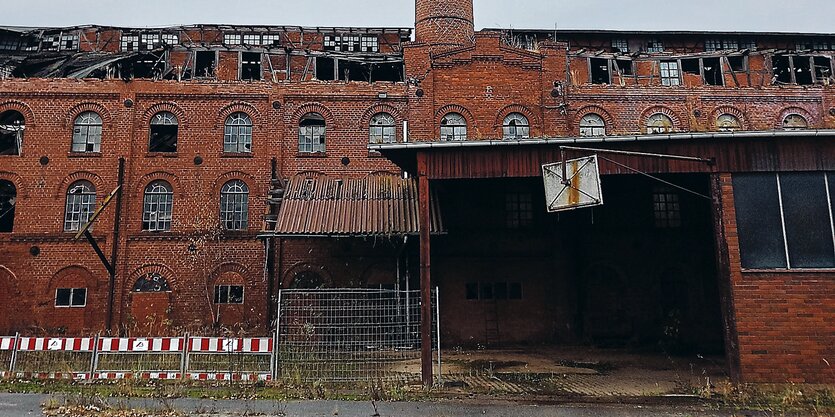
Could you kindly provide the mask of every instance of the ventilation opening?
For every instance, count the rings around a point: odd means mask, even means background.
[[[609,67],[609,61],[605,59],[594,58],[590,58],[590,68],[591,80],[592,84],[610,84],[611,82]]]
[[[195,54],[194,77],[203,77],[210,78],[215,76],[216,60],[216,55],[215,51],[197,51]]]
[[[25,127],[25,121],[23,115],[19,112],[14,110],[10,110],[0,114],[0,155],[20,155]]]
[[[243,52],[241,54],[241,80],[256,81],[262,79],[261,68],[261,53]]]
[[[724,81],[723,74],[721,68],[721,63],[720,58],[705,58],[702,60],[702,64],[704,71],[704,75],[705,83],[709,85],[713,85],[720,86],[724,85]]]
[[[331,81],[335,80],[335,60],[331,58],[316,58],[316,79],[326,81]]]

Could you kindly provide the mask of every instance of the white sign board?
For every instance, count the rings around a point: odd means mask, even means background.
[[[603,204],[603,200],[597,155],[566,161],[565,171],[562,163],[547,164],[542,166],[547,210],[551,213],[586,207],[598,206]]]

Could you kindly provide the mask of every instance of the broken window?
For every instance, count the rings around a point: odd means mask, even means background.
[[[261,38],[260,34],[244,34],[243,37],[243,44],[245,45],[256,46],[260,46],[261,44]]]
[[[377,36],[362,36],[361,42],[361,46],[360,51],[363,52],[378,52],[379,48],[379,41]]]
[[[281,46],[281,34],[264,34],[262,37],[262,45],[269,47],[277,47]]]
[[[739,43],[736,39],[726,38],[720,39],[716,38],[706,39],[705,46],[705,51],[710,52],[725,50],[739,50]]]
[[[158,232],[171,230],[172,223],[173,201],[173,190],[170,184],[165,181],[159,180],[151,183],[146,187],[144,195],[143,214],[143,231]]]
[[[655,113],[647,119],[647,134],[670,133],[673,131],[674,125],[672,119],[668,115],[661,113]]]
[[[55,307],[81,308],[86,306],[87,288],[58,288],[56,291]]]
[[[678,194],[668,187],[656,187],[653,192],[654,215],[655,223],[655,227],[663,229],[678,228],[681,226],[681,211],[679,198]]]
[[[220,218],[221,224],[225,230],[238,231],[248,230],[248,214],[249,207],[248,203],[249,193],[249,189],[245,182],[238,179],[225,183],[221,190],[220,201]]]
[[[634,74],[633,69],[633,64],[631,60],[624,60],[618,59],[614,61],[614,66],[615,64],[617,70],[621,76],[630,76]]]
[[[78,181],[70,186],[67,192],[66,199],[64,229],[65,232],[77,232],[89,221],[96,209],[96,190],[94,185],[88,181]]]
[[[701,66],[699,58],[693,58],[691,59],[681,59],[681,69],[683,73],[687,74],[691,74],[701,76]]]
[[[178,132],[178,119],[173,113],[167,112],[160,112],[153,117],[150,123],[150,131],[149,152],[156,152],[173,153],[177,152]]]
[[[25,121],[24,117],[20,112],[13,110],[9,110],[0,114],[0,155],[21,155],[23,140],[25,129]]]
[[[225,124],[224,143],[224,152],[229,153],[250,153],[252,146],[252,134],[253,126],[251,118],[247,114],[240,112],[236,112],[228,117]]]
[[[245,52],[241,52],[241,80],[248,80],[250,81],[262,79],[262,57],[261,53]]]
[[[15,206],[17,201],[16,188],[12,182],[5,180],[0,180],[0,233],[11,233],[13,230],[15,211]]]
[[[377,47],[377,42],[376,38],[366,40],[362,37],[358,35],[326,35],[323,40],[323,44],[324,50],[329,51],[356,52],[376,52],[376,50],[364,49],[364,45],[368,45],[368,49],[373,46]]]
[[[356,61],[342,60],[337,60],[339,79],[346,81],[358,81],[371,82],[371,75],[372,67],[368,64]]]
[[[737,72],[742,72],[746,71],[746,58],[743,56],[728,56],[727,58],[730,67],[732,71]]]
[[[336,59],[325,57],[316,57],[316,79],[326,81],[330,81],[338,79],[335,74],[336,63]]]
[[[171,290],[167,281],[160,273],[148,273],[139,278],[135,283],[132,290],[134,292],[148,293],[159,292],[170,292]]]
[[[626,53],[630,52],[629,51],[628,43],[626,39],[618,38],[612,40],[612,47],[614,51],[615,52]]]
[[[808,57],[791,56],[794,71],[795,83],[799,85],[810,85],[814,83],[814,80],[811,67],[811,59]]]
[[[370,74],[370,82],[400,82],[404,81],[404,70],[402,62],[395,62],[389,63],[381,63],[369,64],[371,69]]]
[[[799,114],[794,113],[786,116],[783,121],[782,125],[783,129],[788,130],[802,130],[808,128],[808,121],[803,116]]]
[[[449,113],[441,120],[440,133],[440,139],[443,141],[463,141],[467,140],[467,124],[465,119],[460,113]]]
[[[609,65],[609,60],[605,59],[595,58],[589,58],[589,62],[591,78],[591,82],[594,84],[611,84],[611,77]]]
[[[163,51],[154,53],[145,53],[138,56],[133,60],[127,60],[122,62],[120,69],[122,77],[126,79],[135,78],[157,78],[162,74],[165,64],[166,53]]]
[[[606,132],[605,123],[603,119],[600,115],[593,113],[589,113],[582,117],[580,121],[580,136],[584,137],[606,136]]]
[[[814,62],[814,71],[815,81],[826,84],[831,83],[832,77],[832,62],[831,57],[819,56],[813,58]]]
[[[826,82],[823,76],[825,72],[831,71],[831,63],[827,62],[828,57],[818,57],[787,55],[777,55],[772,57],[774,77],[772,81],[787,84],[792,83],[800,85],[812,85],[818,80],[821,82]],[[818,63],[822,64],[820,67],[820,78],[816,78],[818,71]]]
[[[65,51],[77,51],[79,48],[79,34],[62,34],[61,39],[60,46],[60,50]]]
[[[741,121],[735,116],[727,113],[719,116],[716,121],[716,127],[718,131],[728,132],[732,132],[741,129]]]
[[[720,58],[704,58],[701,60],[704,73],[704,80],[707,85],[713,85],[720,86],[724,85],[724,78]]]
[[[387,113],[378,113],[371,118],[369,129],[369,143],[375,144],[386,143],[392,143],[396,142],[396,134],[395,121],[394,117]]]
[[[680,78],[679,63],[676,61],[660,61],[660,69],[662,85],[667,86],[675,86],[680,85],[681,81]]]
[[[196,51],[194,59],[194,77],[201,78],[211,78],[215,77],[215,71],[217,64],[217,55],[216,51]]]
[[[664,48],[663,44],[660,40],[656,39],[650,39],[647,43],[647,47],[646,51],[650,53],[657,53],[664,52]]]
[[[16,51],[19,49],[21,42],[19,36],[11,35],[0,35],[0,50],[12,51]]]
[[[41,51],[58,51],[60,46],[60,41],[61,37],[60,33],[55,35],[46,35],[42,37],[41,44],[41,48],[40,46]]]
[[[140,39],[139,35],[130,35],[122,34],[120,43],[121,47],[121,51],[125,52],[136,51],[140,50],[139,45],[140,47]]]
[[[243,286],[231,285],[219,285],[215,287],[214,304],[243,304],[244,300],[244,290]]]
[[[530,137],[530,128],[528,119],[520,113],[511,113],[503,120],[503,139],[526,139]]]
[[[794,78],[792,73],[791,60],[790,56],[777,55],[772,57],[774,80],[776,82],[788,84],[793,83]]]
[[[223,43],[226,45],[241,45],[242,43],[242,36],[239,34],[224,34],[224,38]]]
[[[326,134],[326,125],[324,117],[317,113],[308,113],[302,117],[299,127],[299,153],[324,153],[326,150],[325,144]]]
[[[98,153],[100,151],[102,132],[102,119],[96,112],[84,112],[77,117],[74,123],[73,132],[72,145],[71,152],[77,152]]]
[[[532,196],[530,193],[516,192],[508,192],[505,196],[506,227],[510,229],[517,229],[529,227],[533,224],[533,211]]]

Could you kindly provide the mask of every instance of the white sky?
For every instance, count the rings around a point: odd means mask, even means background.
[[[550,29],[556,26],[563,29],[683,30],[823,32],[835,32],[835,0],[653,0],[475,0],[476,27],[502,27]],[[88,24],[142,27],[202,23],[321,26],[412,27],[414,22],[414,5],[412,0],[313,0],[300,1],[280,0],[248,0],[244,1],[216,0],[27,0],[23,2],[2,1],[9,3],[0,16],[0,25],[19,26],[66,26]]]

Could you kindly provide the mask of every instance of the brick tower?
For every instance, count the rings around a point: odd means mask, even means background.
[[[473,0],[416,0],[416,42],[432,45],[434,49],[443,49],[464,46],[472,44],[474,33],[474,25]]]

